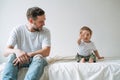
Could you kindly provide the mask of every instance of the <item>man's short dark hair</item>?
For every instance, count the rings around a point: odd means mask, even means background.
[[[41,16],[45,14],[44,10],[40,9],[42,8],[36,7],[31,7],[33,8],[29,8],[27,11],[26,16],[27,14],[27,19],[31,18],[35,20],[37,17],[37,16]]]

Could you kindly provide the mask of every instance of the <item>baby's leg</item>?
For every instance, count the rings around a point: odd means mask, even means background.
[[[95,61],[91,58],[89,58],[89,63],[93,63]]]
[[[76,54],[75,59],[78,61],[76,62],[80,62],[81,57],[80,56],[77,52],[77,56]]]
[[[92,53],[89,58],[89,62],[91,63],[96,62],[96,56]]]
[[[85,63],[85,58],[83,58],[79,61],[82,63]]]

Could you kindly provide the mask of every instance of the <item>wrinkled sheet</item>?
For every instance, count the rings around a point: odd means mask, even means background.
[[[43,74],[41,79],[39,80],[120,80],[120,58],[116,59],[117,58],[106,58],[103,60],[99,60],[95,63],[77,63],[73,58],[69,57],[63,57],[65,58],[61,57],[62,58],[58,57],[56,57],[58,58],[53,58],[49,59],[49,65],[45,67],[44,74]],[[18,80],[23,80],[26,72],[28,70],[24,68],[19,71],[19,73]],[[2,71],[4,67],[4,66],[5,63],[0,65],[0,77],[1,75]]]
[[[89,63],[78,63],[74,61],[72,62],[59,62],[54,64],[50,66],[49,71],[49,80],[57,80],[55,79],[60,80],[120,80],[120,60],[119,63],[109,62],[105,62]]]

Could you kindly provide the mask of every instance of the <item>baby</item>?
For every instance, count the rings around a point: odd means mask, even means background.
[[[80,34],[77,42],[78,44],[78,48],[76,57],[77,61],[78,62],[85,63],[83,62],[88,61],[90,63],[96,62],[96,56],[98,59],[102,59],[105,57],[101,57],[98,52],[93,42],[90,40],[92,35],[92,31],[89,27],[85,26],[83,26],[80,30]]]

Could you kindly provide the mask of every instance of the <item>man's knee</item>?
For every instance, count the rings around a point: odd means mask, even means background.
[[[43,56],[42,58],[42,56],[38,54],[39,55],[35,55],[33,58],[33,62],[37,62],[39,65],[39,63],[45,65],[46,67],[47,63],[47,62],[44,58]]]
[[[12,62],[16,59],[16,55],[17,54],[13,53],[9,55],[8,58],[8,62]]]

